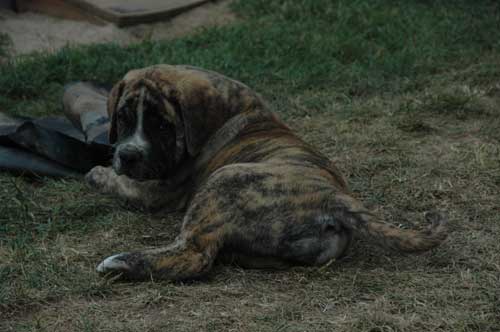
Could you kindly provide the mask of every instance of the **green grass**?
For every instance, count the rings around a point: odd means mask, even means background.
[[[233,6],[246,20],[228,27],[213,28],[188,38],[163,43],[149,42],[126,48],[108,45],[62,50],[54,55],[41,54],[25,57],[6,66],[0,72],[0,94],[7,98],[0,105],[8,104],[13,99],[46,99],[46,94],[55,95],[67,81],[86,79],[102,82],[114,82],[129,69],[160,63],[187,63],[217,70],[244,81],[263,91],[270,89],[298,93],[311,89],[332,89],[349,97],[384,91],[404,91],[426,83],[429,77],[445,75],[453,70],[477,63],[477,59],[496,54],[500,46],[497,34],[500,13],[494,1],[457,1],[452,4],[444,1],[399,3],[392,1],[304,1],[258,1],[238,2]],[[490,67],[494,72],[482,72],[482,76],[468,75],[467,80],[481,80],[499,74],[494,62]]]
[[[500,199],[500,87],[500,8],[496,1],[404,1],[248,0],[235,2],[233,8],[241,19],[229,26],[206,29],[185,38],[162,42],[147,41],[127,48],[109,44],[63,49],[53,54],[40,53],[10,59],[0,67],[0,110],[35,116],[61,113],[62,86],[72,80],[90,80],[112,84],[130,69],[158,63],[190,64],[218,71],[249,84],[266,97],[272,108],[306,139],[334,160],[347,178],[355,195],[391,222],[407,227],[424,227],[423,212],[437,208],[448,212],[452,234],[441,248],[425,255],[400,257],[378,249],[362,241],[357,242],[346,259],[325,269],[297,268],[280,272],[246,270],[219,265],[206,281],[186,284],[153,283],[131,284],[111,284],[95,275],[94,266],[105,256],[119,251],[158,245],[173,240],[180,226],[181,215],[148,214],[131,210],[115,199],[95,193],[78,181],[42,179],[37,182],[0,174],[0,330],[113,331],[174,330],[307,331],[499,331],[500,322],[500,220],[498,203]]]

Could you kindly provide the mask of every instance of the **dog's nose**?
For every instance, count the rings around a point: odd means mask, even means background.
[[[142,156],[140,151],[136,149],[129,148],[125,148],[118,151],[118,155],[121,161],[125,164],[129,164],[134,163],[140,161],[140,160]]]

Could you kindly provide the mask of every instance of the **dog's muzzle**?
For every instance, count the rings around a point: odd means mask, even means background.
[[[132,166],[137,163],[143,161],[144,157],[143,152],[135,147],[131,146],[127,146],[117,151],[118,157],[120,160],[121,165],[124,167],[128,167]]]

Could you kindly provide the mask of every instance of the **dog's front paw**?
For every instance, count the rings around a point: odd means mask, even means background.
[[[112,168],[100,166],[97,166],[93,168],[86,174],[85,179],[86,183],[92,187],[102,192],[108,193],[113,191],[114,184],[116,176],[116,174]]]

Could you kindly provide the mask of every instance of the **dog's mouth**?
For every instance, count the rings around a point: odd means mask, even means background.
[[[130,178],[135,180],[142,181],[147,180],[147,176],[131,169],[130,169],[119,167],[112,166],[115,171],[117,175],[124,175]]]
[[[162,158],[161,154],[157,159],[152,156],[144,156],[141,160],[133,161],[127,161],[119,157],[117,152],[113,153],[112,167],[117,175],[124,175],[132,179],[139,181],[158,180],[165,179],[174,175],[175,162],[166,158]]]
[[[112,167],[117,175],[124,175],[130,178],[135,180],[142,181],[152,178],[153,176],[152,172],[147,170],[147,168],[142,161],[133,162],[129,161],[127,162],[120,158],[117,152],[113,153]]]
[[[165,172],[158,169],[151,168],[143,164],[139,164],[132,166],[124,166],[119,164],[113,163],[113,168],[117,175],[124,175],[132,179],[139,181],[144,181],[151,180],[160,179]]]

